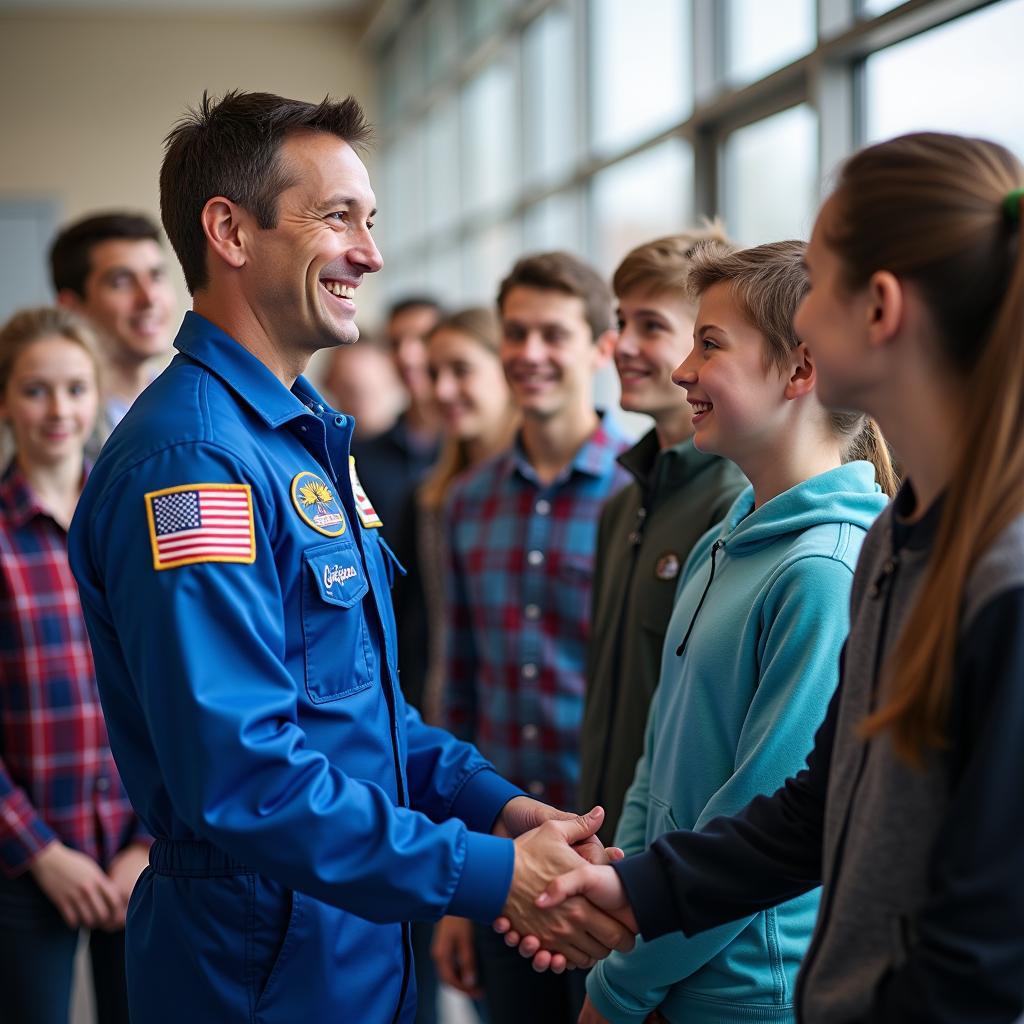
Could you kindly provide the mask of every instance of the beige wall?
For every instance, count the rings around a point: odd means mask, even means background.
[[[231,88],[268,91],[306,100],[354,94],[364,102],[372,121],[375,117],[371,65],[360,42],[363,27],[335,17],[301,16],[275,18],[179,16],[85,16],[2,14],[0,22],[0,198],[56,198],[66,220],[97,208],[124,206],[158,215],[158,176],[163,136],[188,105],[198,102],[204,88],[217,95]],[[371,318],[375,313],[374,286],[364,290],[362,307]],[[183,306],[187,297],[179,280]]]

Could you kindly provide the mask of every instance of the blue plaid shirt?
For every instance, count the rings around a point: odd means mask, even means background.
[[[444,707],[446,724],[460,738],[472,740],[506,778],[537,797],[559,807],[575,808],[596,531],[602,505],[629,480],[616,458],[629,444],[610,416],[606,417],[559,477],[546,486],[539,481],[519,443],[453,485],[448,505],[448,601],[447,675]]]

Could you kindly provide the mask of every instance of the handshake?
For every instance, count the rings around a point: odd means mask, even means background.
[[[623,856],[620,850],[604,847],[596,836],[605,814],[598,806],[585,815],[574,815],[520,796],[506,804],[493,832],[515,840],[514,872],[502,915],[494,924],[495,930],[505,935],[506,945],[519,948],[520,955],[533,959],[534,969],[559,972],[577,967],[588,968],[614,950],[629,952],[633,947],[638,928],[623,887],[610,864]],[[436,930],[431,951],[441,980],[479,998],[471,922],[450,917],[442,919]]]

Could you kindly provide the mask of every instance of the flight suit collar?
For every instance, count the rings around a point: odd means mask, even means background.
[[[311,411],[310,402],[323,404],[315,388],[301,375],[290,392],[269,368],[224,331],[199,314],[188,311],[173,344],[179,352],[203,366],[220,379],[244,402],[271,427],[275,428]]]

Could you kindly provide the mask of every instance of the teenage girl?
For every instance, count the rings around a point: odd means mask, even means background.
[[[147,840],[123,791],[108,744],[79,597],[67,560],[67,530],[84,482],[83,450],[96,422],[98,369],[94,337],[85,323],[67,311],[43,308],[19,312],[0,331],[0,418],[13,435],[15,456],[0,481],[0,920],[0,989],[5,1019],[36,1024],[65,1024],[68,1017],[74,957],[81,929],[90,929],[90,953],[99,1020],[127,1022],[124,964],[124,923],[128,898],[148,856]]]
[[[852,621],[838,690],[804,769],[777,791],[695,832],[669,832],[649,850],[618,865],[565,875],[541,900],[552,905],[569,893],[584,892],[594,903],[633,914],[647,940],[680,928],[690,936],[823,885],[819,917],[797,986],[798,1018],[810,1024],[1016,1022],[1024,1010],[1024,769],[1021,752],[1024,733],[1024,247],[1021,242],[1024,166],[1005,148],[982,140],[920,133],[869,147],[845,164],[836,190],[820,211],[806,259],[811,286],[794,326],[816,358],[822,401],[875,416],[903,463],[907,482],[864,542],[851,596]]]

